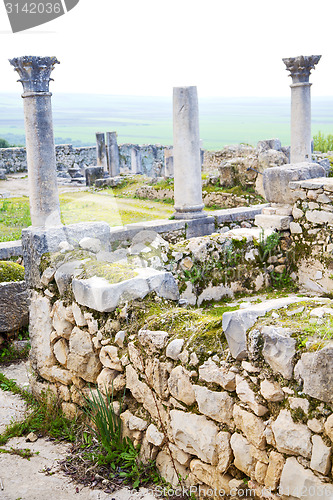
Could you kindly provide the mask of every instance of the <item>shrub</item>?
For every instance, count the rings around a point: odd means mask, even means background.
[[[25,271],[23,266],[11,261],[0,261],[0,282],[23,281],[25,278]]]
[[[326,135],[319,131],[316,135],[313,136],[314,147],[314,151],[319,151],[325,153],[329,151],[333,151],[333,135],[331,134]]]

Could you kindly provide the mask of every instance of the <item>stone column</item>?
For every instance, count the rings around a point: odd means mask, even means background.
[[[61,225],[60,214],[60,208],[57,185],[55,147],[53,130],[51,100],[52,95],[49,90],[50,75],[54,67],[59,61],[54,57],[45,57],[25,56],[9,60],[18,73],[23,87],[24,110],[28,174],[31,219],[33,227],[47,227]]]
[[[102,167],[104,172],[108,172],[107,156],[105,140],[105,134],[100,132],[99,132],[97,133],[96,134],[96,143],[97,149],[96,147],[97,157],[97,165],[98,167]]]
[[[173,89],[173,149],[174,179],[175,219],[192,219],[207,216],[203,211],[201,171],[199,127],[199,121],[197,88],[193,86],[189,87],[177,87]]]
[[[312,160],[311,143],[312,139],[311,132],[311,98],[309,78],[311,71],[319,61],[321,57],[320,55],[314,55],[310,56],[300,56],[293,58],[282,59],[292,78],[291,91],[291,148],[290,163],[311,162]]]
[[[111,178],[117,176],[120,174],[120,165],[119,148],[117,142],[117,132],[106,132],[107,143],[107,147],[108,167]]]

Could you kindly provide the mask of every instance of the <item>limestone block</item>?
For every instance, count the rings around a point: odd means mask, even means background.
[[[59,382],[64,385],[68,385],[71,384],[72,380],[72,376],[70,372],[69,371],[64,369],[57,366],[53,366],[49,368],[48,375],[48,379],[54,382]]]
[[[264,485],[264,483],[267,471],[268,465],[262,462],[259,461],[256,463],[254,475],[255,479],[259,484]]]
[[[322,433],[324,430],[324,425],[322,421],[315,418],[313,418],[309,420],[308,419],[307,424],[310,430],[316,433]]]
[[[193,475],[200,481],[207,485],[214,490],[219,491],[225,490],[226,495],[230,493],[229,481],[232,480],[232,476],[228,474],[218,472],[216,468],[201,461],[196,459],[191,461],[190,468]]]
[[[216,441],[217,445],[218,461],[217,468],[216,466],[217,471],[223,473],[227,471],[233,459],[233,455],[230,443],[231,433],[223,431],[218,433]]]
[[[35,291],[32,291],[31,295],[30,312],[30,320],[29,329],[31,348],[30,358],[33,366],[35,366],[42,376],[46,379],[48,368],[56,363],[56,361],[51,347],[50,340],[52,331],[51,316],[51,306],[50,302],[47,298],[40,295]]]
[[[255,304],[247,308],[224,313],[222,319],[222,324],[223,330],[226,336],[231,354],[236,359],[243,359],[247,356],[246,333],[255,323],[259,317],[264,315],[271,310],[278,309],[295,302],[299,301],[299,299],[294,297],[288,297],[286,298],[274,299]]]
[[[150,385],[162,399],[168,398],[169,394],[168,380],[169,376],[169,368],[168,363],[161,362],[155,357],[152,359],[148,359],[146,363],[146,368],[145,372],[147,380]]]
[[[187,467],[188,467],[192,458],[190,454],[186,453],[171,442],[169,442],[168,445],[169,448],[173,458],[179,462],[181,464]]]
[[[63,402],[61,406],[62,410],[63,413],[66,418],[70,420],[74,420],[76,418],[78,411],[78,409],[76,405],[72,403]]]
[[[287,328],[267,326],[262,328],[261,333],[263,337],[264,341],[262,352],[262,354],[265,360],[271,367],[274,373],[280,373],[285,378],[289,380],[292,378],[293,372],[293,362],[296,351],[296,340],[291,337],[291,333]]]
[[[52,319],[52,324],[57,333],[61,337],[63,337],[68,340],[73,328],[73,324],[66,319],[67,311],[62,301],[58,300],[55,303],[52,309],[51,315]]]
[[[118,348],[115,346],[104,346],[101,350],[99,355],[100,361],[104,367],[109,368],[113,370],[115,370],[119,372],[123,371],[123,367],[120,360],[118,356]]]
[[[184,339],[173,339],[168,345],[166,349],[166,356],[176,361],[178,358],[179,354],[180,354],[184,344]]]
[[[308,400],[304,398],[299,398],[291,397],[287,399],[289,400],[288,401],[291,409],[295,410],[299,408],[302,409],[305,414],[308,414],[310,405]]]
[[[333,498],[333,485],[331,484],[322,482],[315,474],[308,469],[305,469],[293,456],[287,459],[282,472],[279,490],[279,493],[287,497],[296,498],[302,500],[318,500]]]
[[[98,253],[101,249],[101,242],[98,238],[84,237],[79,241],[79,245],[82,249],[87,250],[94,253]]]
[[[81,267],[83,262],[78,260],[77,261],[73,261],[62,264],[57,270],[55,274],[55,279],[59,292],[60,296],[64,296],[71,292],[71,286],[73,278],[79,275],[82,271]]]
[[[254,473],[255,465],[255,461],[252,455],[251,450],[251,446],[247,439],[240,434],[234,433],[231,437],[230,443],[233,451],[234,457],[234,463],[235,467],[243,472],[249,476],[250,476]]]
[[[257,416],[261,416],[267,413],[268,409],[264,406],[259,403],[256,395],[250,387],[248,383],[245,379],[238,375],[236,375],[236,391],[237,395],[241,401],[249,405],[252,410]]]
[[[164,348],[169,334],[163,331],[153,331],[141,329],[138,333],[138,339],[142,346],[146,349],[149,354],[156,352]]]
[[[206,417],[177,410],[171,410],[170,413],[171,420],[170,425],[170,429],[174,442],[179,448],[186,452],[196,456],[205,462],[216,466],[218,462],[218,456],[216,442],[219,430],[217,426],[210,421]]]
[[[333,224],[333,213],[322,210],[323,211],[317,210],[307,210],[305,214],[306,219],[310,222],[316,224],[324,224],[328,223],[329,225]]]
[[[331,466],[331,447],[326,446],[322,438],[317,435],[312,435],[312,443],[313,443],[310,467],[314,470],[325,475],[329,473]]]
[[[158,431],[157,427],[153,424],[150,424],[147,429],[146,436],[147,439],[149,443],[153,444],[155,446],[160,447],[163,443],[165,439],[165,437],[163,433],[162,432]]]
[[[230,391],[234,391],[236,387],[236,376],[234,372],[232,372],[223,366],[219,367],[210,357],[204,364],[199,367],[199,380],[202,381],[214,383],[221,386],[224,389]]]
[[[72,305],[72,310],[76,325],[80,327],[86,326],[87,325],[87,321],[84,316],[79,306],[76,302],[73,302]]]
[[[304,216],[304,212],[300,209],[296,207],[298,206],[294,206],[293,209],[292,214],[294,219],[299,219],[303,217]]]
[[[308,163],[304,162],[304,163],[291,164],[283,165],[265,170],[263,180],[265,194],[266,200],[272,203],[283,203],[292,205],[297,199],[289,186],[289,182],[321,177],[325,176],[325,168],[315,163]]]
[[[142,356],[140,352],[135,346],[134,342],[129,342],[128,347],[128,354],[131,362],[136,370],[142,372],[144,371],[144,364]]]
[[[82,356],[93,353],[93,347],[92,343],[91,338],[88,332],[82,330],[75,326],[70,335],[69,340],[69,348],[71,353],[78,354]]]
[[[190,380],[190,375],[188,371],[181,366],[178,366],[171,371],[168,383],[170,394],[174,397],[187,405],[191,405],[195,402],[196,398],[193,387]]]
[[[122,434],[123,438],[127,437],[130,438],[135,447],[141,443],[143,436],[143,432],[147,427],[147,423],[142,419],[135,416],[128,410],[127,410],[119,415],[122,422]]]
[[[233,400],[227,392],[218,392],[212,391],[202,386],[194,385],[193,388],[194,388],[195,398],[198,404],[199,412],[209,417],[218,422],[224,423],[233,428],[232,416],[233,406]]]
[[[148,268],[139,268],[134,271],[138,273],[135,277],[116,283],[109,283],[106,279],[94,276],[88,279],[73,279],[72,286],[75,299],[79,304],[101,312],[110,312],[114,310],[121,304],[137,299],[142,299],[149,293],[155,291],[158,296],[168,299],[174,300],[178,300],[179,296],[178,288],[175,279],[171,273]]]
[[[290,412],[282,409],[278,417],[272,424],[272,428],[276,442],[276,446],[279,452],[291,455],[301,455],[306,458],[310,458],[311,456],[312,445],[311,440],[311,433],[307,426],[303,424],[295,423],[293,421]]]
[[[20,281],[18,282],[8,282],[0,283],[0,333],[5,333],[14,331],[28,324],[29,317],[28,298],[28,294],[25,281]]]
[[[126,383],[125,376],[121,375],[119,371],[113,370],[109,368],[103,368],[103,369],[98,376],[96,381],[98,385],[98,388],[102,394],[115,394],[121,391],[125,388]]]
[[[85,312],[84,315],[85,318],[87,322],[88,330],[91,335],[95,335],[98,331],[98,321],[93,317],[92,313]]]
[[[264,432],[265,432],[265,425],[263,420],[249,412],[242,409],[235,403],[233,410],[233,417],[235,422],[236,428],[242,431],[245,435],[249,442],[258,448],[264,450],[265,448],[266,440]]]
[[[158,421],[162,420],[163,425],[166,425],[168,421],[168,417],[167,413],[162,404],[158,401],[156,396],[148,386],[148,385],[140,381],[138,376],[136,372],[132,366],[128,365],[126,368],[126,386],[131,392],[133,396],[139,403],[143,404],[144,408],[148,411],[154,420]]]
[[[327,346],[320,350],[312,353],[303,353],[300,360],[295,367],[295,377],[299,380],[303,380],[303,392],[308,395],[315,398],[328,403],[333,403],[333,393],[332,389],[333,385],[333,346]]]
[[[327,419],[324,426],[325,432],[328,436],[332,442],[333,444],[333,415],[332,413]]]
[[[172,487],[175,488],[179,486],[179,477],[186,478],[190,472],[189,469],[175,460],[172,463],[169,453],[165,452],[166,451],[161,451],[156,458],[156,466],[160,473],[167,483],[171,484]],[[177,471],[173,470],[175,465],[176,470]]]
[[[273,490],[277,489],[285,462],[283,455],[273,450],[272,450],[269,456],[269,462],[264,484],[265,484],[266,488]]]
[[[69,352],[67,364],[67,368],[83,379],[88,382],[95,383],[98,375],[102,369],[102,366],[97,355],[94,353],[82,355],[77,354],[73,352]]]
[[[158,452],[159,451],[157,447],[151,444],[147,439],[146,435],[144,435],[142,442],[140,446],[139,459],[143,464],[148,465],[154,460],[156,459]]]
[[[265,379],[261,382],[260,387],[260,391],[262,395],[267,401],[272,402],[278,402],[283,401],[283,400],[285,396],[283,391],[280,386],[277,382],[270,382],[269,380]]]
[[[124,341],[126,336],[126,332],[121,330],[122,331],[117,332],[117,334],[115,336],[115,342],[118,346],[122,348],[124,345]]]
[[[274,215],[270,215],[260,214],[255,216],[255,224],[259,227],[263,229],[274,229],[278,231],[289,230],[292,220],[292,216]]]
[[[67,362],[67,358],[69,350],[68,345],[65,339],[61,338],[63,339],[59,339],[54,345],[53,348],[54,354],[58,362],[63,365],[66,366]]]
[[[60,385],[58,388],[58,392],[59,398],[61,401],[68,402],[70,401],[70,392],[67,386],[65,385]]]
[[[290,225],[290,230],[292,234],[301,234],[303,232],[302,228],[300,224],[295,222],[291,222]]]

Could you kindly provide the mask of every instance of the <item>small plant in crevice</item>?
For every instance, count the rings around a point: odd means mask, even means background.
[[[82,395],[85,401],[84,411],[90,423],[87,425],[95,439],[97,446],[86,446],[85,458],[91,460],[99,465],[108,467],[109,471],[109,478],[111,481],[118,478],[126,483],[131,483],[134,488],[152,481],[158,477],[158,473],[153,462],[144,465],[139,459],[139,447],[136,448],[129,437],[123,437],[122,432],[121,419],[115,413],[113,407],[113,391],[104,396],[98,388],[94,392],[90,389],[90,396]],[[121,410],[124,397],[119,405]]]

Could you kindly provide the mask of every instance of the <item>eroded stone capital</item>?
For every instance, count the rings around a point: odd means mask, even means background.
[[[56,57],[21,56],[23,57],[14,58],[9,60],[10,64],[14,66],[20,77],[19,81],[22,83],[24,92],[48,92],[49,90],[50,75],[56,64],[60,64]]]
[[[284,58],[283,61],[285,63],[287,71],[289,71],[293,81],[293,83],[309,82],[309,78],[311,71],[319,61],[322,55],[312,55],[310,56],[301,56],[290,58]]]

